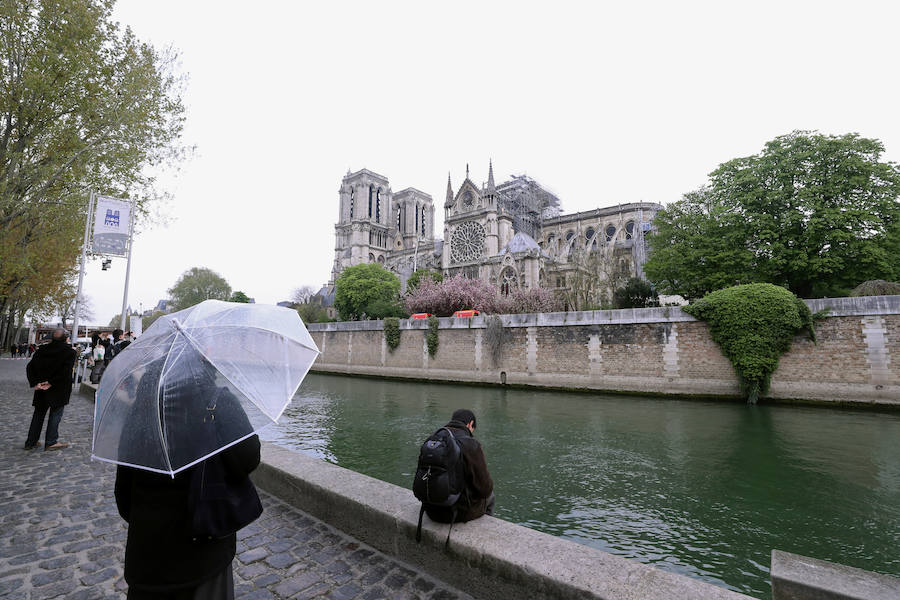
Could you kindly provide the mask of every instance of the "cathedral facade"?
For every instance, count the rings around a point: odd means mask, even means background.
[[[628,203],[566,215],[560,213],[560,200],[528,176],[516,176],[496,186],[491,163],[486,182],[478,185],[469,178],[469,169],[455,192],[449,176],[444,201],[443,238],[434,238],[435,208],[432,195],[410,187],[394,193],[387,177],[365,169],[345,174],[339,189],[339,215],[335,230],[335,254],[330,282],[319,292],[326,304],[333,300],[334,284],[344,268],[363,263],[377,263],[399,276],[403,284],[416,269],[441,271],[445,278],[460,274],[492,283],[504,294],[518,288],[544,287],[561,295],[568,309],[578,310],[599,306],[609,301],[613,289],[632,276],[642,277],[647,254],[646,238],[652,231],[653,218],[662,205],[651,203]]]

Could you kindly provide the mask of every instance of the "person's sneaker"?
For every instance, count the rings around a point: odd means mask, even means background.
[[[40,445],[38,441],[35,443],[30,445],[26,444],[23,448],[24,450],[28,451],[36,449]]]
[[[64,442],[57,442],[53,444],[44,448],[45,451],[57,450],[65,448],[69,446],[69,444]]]

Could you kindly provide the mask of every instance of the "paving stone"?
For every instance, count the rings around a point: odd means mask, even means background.
[[[4,465],[4,482],[0,491],[0,599],[8,600],[122,600],[128,588],[122,573],[127,526],[118,515],[113,493],[115,466],[90,459],[93,404],[90,398],[74,393],[62,419],[61,436],[73,445],[56,453],[24,452],[20,447],[32,413],[31,398],[25,383],[25,361],[2,360],[0,366],[0,438],[9,442],[0,447],[0,464]],[[356,600],[408,600],[427,597],[443,600],[471,600],[470,596],[414,570],[261,491],[264,515],[238,534],[238,558],[233,562],[236,598],[246,600],[315,599]],[[53,491],[53,506],[47,505],[48,489]]]

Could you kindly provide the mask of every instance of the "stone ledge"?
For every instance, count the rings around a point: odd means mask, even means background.
[[[773,549],[771,563],[771,577],[773,600],[895,600],[900,597],[900,578],[880,574]]]
[[[491,517],[454,525],[448,550],[444,549],[448,526],[423,519],[422,544],[415,543],[415,533],[420,505],[409,490],[264,442],[262,463],[252,476],[260,488],[371,546],[414,565],[441,580],[450,582],[479,599],[527,598],[532,599],[676,600],[745,600],[749,597],[697,580],[664,571]]]

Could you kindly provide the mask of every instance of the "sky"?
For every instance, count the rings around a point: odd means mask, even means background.
[[[191,158],[159,179],[172,201],[158,207],[166,223],[141,224],[134,243],[128,302],[134,309],[153,307],[184,272],[193,267],[209,267],[258,302],[273,303],[290,298],[292,290],[305,284],[318,288],[329,280],[334,254],[334,227],[338,217],[338,190],[346,171],[366,168],[388,177],[393,191],[414,187],[431,194],[438,209],[435,237],[443,238],[443,203],[448,173],[456,191],[469,166],[472,181],[485,182],[490,159],[498,185],[512,174],[528,174],[560,197],[564,214],[639,200],[667,204],[702,185],[721,162],[760,152],[766,141],[798,129],[839,135],[852,132],[884,142],[884,159],[900,163],[900,80],[896,78],[900,5],[894,2],[502,2],[326,2],[118,0],[113,17],[157,48],[173,47],[180,53],[179,72],[187,76],[184,142],[197,148]],[[117,258],[105,273],[96,258],[89,261],[83,286],[93,308],[92,324],[105,324],[121,310],[127,261]]]

